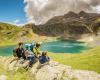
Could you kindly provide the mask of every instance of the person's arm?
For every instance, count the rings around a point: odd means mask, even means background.
[[[33,52],[36,56],[36,50],[37,49],[33,48]]]

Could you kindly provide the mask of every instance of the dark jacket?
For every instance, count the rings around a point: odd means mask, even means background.
[[[24,52],[25,52],[24,48],[16,48],[16,56],[19,58],[23,57],[21,58],[26,59]]]

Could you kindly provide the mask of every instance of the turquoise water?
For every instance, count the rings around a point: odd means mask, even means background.
[[[50,52],[59,53],[79,53],[85,50],[90,49],[85,45],[86,44],[82,42],[70,41],[55,41],[53,42],[49,42],[42,44],[41,50],[45,51],[46,50]]]
[[[88,47],[86,47],[85,43],[73,41],[55,41],[51,42],[46,42],[41,45],[41,50],[43,51],[47,51],[57,53],[74,53],[72,54],[76,53],[79,53],[88,49]],[[14,47],[17,47],[14,45],[12,46],[6,46],[0,47],[0,55],[3,56],[7,56],[12,55],[12,51]]]

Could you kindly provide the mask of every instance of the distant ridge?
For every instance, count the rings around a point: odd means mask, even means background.
[[[82,35],[87,34],[93,34],[97,35],[100,25],[100,14],[94,13],[88,13],[84,11],[80,11],[79,13],[75,13],[71,11],[66,14],[60,16],[56,16],[47,21],[45,24],[41,25],[35,25],[35,27],[33,23],[33,26],[32,24],[28,26],[32,26],[33,31],[34,32],[37,34],[41,35],[50,36],[54,36],[58,37],[58,36],[62,38],[63,37],[67,38],[68,39],[77,39],[81,38]]]

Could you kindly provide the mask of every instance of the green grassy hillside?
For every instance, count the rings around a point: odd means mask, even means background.
[[[99,47],[92,49],[88,51],[78,54],[57,54],[51,53],[49,54],[51,57],[52,58],[56,61],[57,61],[63,64],[71,66],[76,69],[80,69],[89,70],[95,71],[99,73],[100,73],[100,47]]]
[[[0,21],[0,42],[1,44],[0,45],[9,45],[10,43],[10,45],[14,43],[17,43],[19,41],[24,41],[26,39],[31,37],[32,35],[31,31],[27,29],[23,28],[20,26],[18,26],[6,23],[1,23]]]

